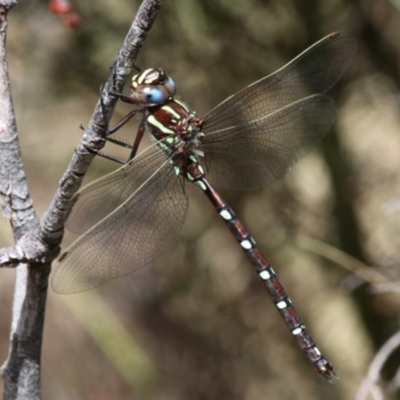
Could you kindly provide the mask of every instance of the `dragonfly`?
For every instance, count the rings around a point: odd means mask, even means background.
[[[334,122],[336,110],[332,99],[325,94],[345,72],[355,55],[357,44],[353,34],[336,32],[320,40],[279,70],[246,87],[221,103],[201,119],[175,96],[176,84],[161,68],[151,68],[138,73],[132,78],[130,95],[113,92],[111,94],[135,106],[133,110],[108,132],[108,140],[129,147],[131,151],[129,158],[119,169],[87,185],[73,197],[74,205],[65,225],[70,231],[81,234],[57,259],[52,277],[52,287],[58,293],[71,293],[92,289],[112,279],[128,274],[152,261],[167,249],[177,237],[186,218],[188,203],[185,185],[191,183],[198,186],[208,199],[237,241],[266,289],[287,327],[318,372],[329,381],[333,381],[337,376],[331,364],[321,353],[294,307],[270,263],[262,253],[254,239],[216,188],[235,189],[256,189],[270,184],[285,174],[294,164],[320,141]],[[134,143],[130,145],[113,138],[112,134],[138,113],[142,116]],[[147,131],[154,142],[140,154],[136,154],[139,143]],[[101,154],[118,162],[114,157]]]

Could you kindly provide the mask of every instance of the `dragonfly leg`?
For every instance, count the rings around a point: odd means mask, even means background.
[[[99,151],[97,151],[87,148],[90,152],[95,154],[96,155],[109,160],[123,165],[127,163],[130,160],[124,160],[106,153]]]
[[[135,156],[146,129],[146,124],[144,118],[139,126],[133,145],[117,138],[107,137],[111,135],[129,121],[140,110],[136,110],[128,114],[114,127],[107,132],[106,140],[110,142],[119,146],[127,148],[131,150],[129,157],[125,160],[119,158],[103,152],[99,151],[92,151],[97,155],[103,158],[116,162],[120,164],[124,164],[132,160]]]
[[[139,145],[144,135],[146,128],[146,123],[145,119],[143,119],[140,124],[138,130],[136,134],[135,140],[133,144],[134,145],[130,147],[131,149],[131,151],[128,161],[132,160],[135,156],[137,152]]]
[[[137,114],[143,110],[133,110],[130,112],[124,117],[114,126],[113,127],[108,129],[107,134],[108,137],[117,131],[124,125],[129,121]]]
[[[114,138],[112,138],[106,137],[106,140],[111,143],[115,144],[121,147],[125,147],[126,148],[131,149],[134,147],[131,144],[124,141],[120,139]]]

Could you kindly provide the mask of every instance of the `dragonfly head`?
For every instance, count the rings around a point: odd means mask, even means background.
[[[130,96],[137,104],[160,105],[164,103],[175,95],[176,91],[176,86],[174,81],[161,69],[155,69],[148,69],[133,76],[131,84],[132,95]]]
[[[131,89],[131,95],[127,95],[112,91],[108,92],[114,96],[119,97],[122,101],[133,104],[142,104],[148,106],[154,106],[161,105],[173,98],[176,92],[176,86],[174,81],[161,69],[148,69],[133,76],[130,87]]]

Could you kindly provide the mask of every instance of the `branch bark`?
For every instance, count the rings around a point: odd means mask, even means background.
[[[7,12],[16,4],[16,0],[0,0],[0,177],[0,197],[4,217],[10,219],[16,246],[0,249],[0,267],[17,267],[17,275],[14,296],[9,355],[1,369],[1,373],[5,381],[4,399],[40,399],[40,359],[48,281],[52,261],[58,254],[64,231],[65,220],[71,206],[70,200],[81,184],[84,176],[96,152],[104,146],[107,128],[117,101],[115,97],[108,94],[112,90],[120,92],[130,74],[132,66],[161,7],[165,0],[143,0],[114,64],[107,82],[102,87],[99,100],[81,141],[78,145],[49,208],[39,224],[27,186],[21,158],[16,124],[9,82],[6,50]]]

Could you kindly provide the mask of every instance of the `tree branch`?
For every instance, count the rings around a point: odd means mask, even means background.
[[[39,366],[46,294],[36,283],[42,279],[37,279],[40,275],[44,277],[43,281],[47,282],[47,277],[50,270],[49,265],[45,263],[41,273],[30,264],[21,264],[17,270],[15,293],[13,308],[13,320],[10,340],[11,342],[8,358],[1,371],[5,380],[4,399],[27,398],[27,393],[31,399],[39,398],[40,389],[39,382]],[[2,1],[0,5],[0,147],[0,193],[3,216],[9,219],[12,227],[14,239],[17,243],[26,235],[39,230],[39,225],[28,190],[22,163],[9,81],[6,47],[7,19],[7,14],[16,1]],[[14,259],[23,258],[23,253],[18,254],[9,247],[7,254]],[[20,357],[23,350],[24,358]]]
[[[102,88],[99,101],[96,105],[93,115],[82,139],[78,146],[65,174],[61,180],[59,189],[49,209],[41,222],[41,240],[51,246],[59,243],[62,236],[65,220],[65,216],[71,206],[70,200],[81,184],[84,176],[94,156],[94,153],[104,147],[107,128],[117,101],[116,96],[110,96],[108,92],[112,90],[121,92],[131,71],[134,62],[164,0],[144,0],[141,5],[114,64],[109,78]]]
[[[369,367],[368,373],[361,384],[359,388],[356,396],[356,400],[366,400],[370,394],[372,395],[374,400],[380,400],[384,399],[384,395],[382,390],[379,386],[380,376],[382,369],[385,363],[388,359],[400,345],[400,331],[398,331],[387,340],[381,347],[375,356]]]
[[[14,267],[18,265],[13,308],[9,355],[0,372],[5,380],[4,399],[40,399],[40,359],[43,327],[50,263],[57,255],[64,231],[65,220],[71,207],[70,200],[81,184],[84,176],[96,152],[104,146],[106,131],[118,98],[108,95],[110,90],[121,91],[130,73],[132,66],[164,0],[143,0],[137,14],[114,64],[109,78],[102,88],[99,100],[81,141],[78,145],[51,204],[40,224],[36,216],[29,193],[22,164],[9,82],[6,49],[7,12],[17,2],[13,0],[0,0],[0,190],[0,194],[3,216],[10,219],[16,246],[0,249],[0,267]]]

